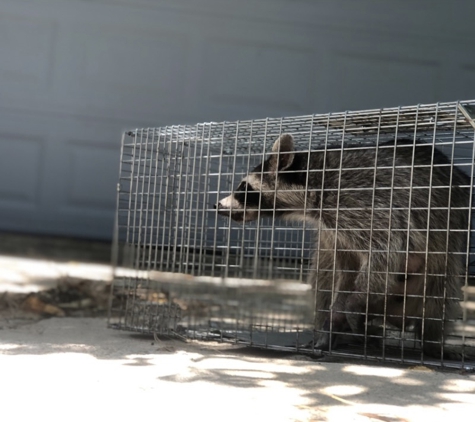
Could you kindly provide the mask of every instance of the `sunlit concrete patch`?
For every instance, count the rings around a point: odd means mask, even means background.
[[[437,397],[443,398],[442,399],[454,402],[458,402],[473,405],[475,405],[475,394],[469,393],[442,393],[437,395],[439,396]]]
[[[380,366],[376,367],[375,366],[355,365],[349,365],[344,367],[343,371],[353,373],[359,375],[372,376],[390,378],[403,376],[405,374],[405,370],[400,369],[390,368]]]
[[[63,262],[51,260],[23,258],[8,256],[4,256],[0,255],[0,292],[26,293],[31,292],[35,292],[56,286],[58,280],[68,278],[108,282],[112,281],[114,274],[118,277],[132,277],[143,278],[147,275],[145,271],[138,271],[120,267],[113,269],[111,265],[86,263],[73,261]]]
[[[212,357],[196,363],[196,367],[202,369],[222,369],[239,371],[240,370],[252,370],[278,373],[297,374],[301,374],[308,373],[309,369],[302,367],[289,365],[289,362],[280,365],[271,359],[267,362],[254,362],[237,360],[229,357],[223,358],[218,358]],[[325,369],[319,366],[315,366],[316,370],[323,370]]]
[[[358,394],[360,394],[366,391],[366,388],[362,387],[363,386],[349,385],[332,385],[334,386],[327,387],[323,389],[322,390],[323,393],[328,394],[334,396],[350,396]]]
[[[419,386],[424,385],[424,382],[418,379],[407,377],[403,376],[405,377],[395,377],[391,379],[391,382],[396,384],[410,386]]]
[[[276,375],[269,372],[258,371],[244,370],[223,370],[222,373],[231,376],[236,376],[249,378],[264,379],[272,379],[276,377]]]
[[[38,291],[55,286],[59,279],[68,278],[76,278],[88,280],[105,281],[112,281],[112,268],[108,265],[94,264],[75,262],[61,262],[4,256],[0,256],[0,268],[2,268],[0,275],[0,292],[8,291],[17,293]]]
[[[475,381],[471,380],[461,379],[457,379],[455,380],[448,380],[443,383],[441,387],[444,390],[454,392],[474,392],[475,394]]]
[[[7,344],[0,344],[0,353],[3,349],[4,351],[16,349],[20,347],[20,345],[18,344],[11,344],[5,343]]]
[[[309,420],[308,410],[298,407],[308,403],[301,389],[278,382],[268,385],[259,381],[250,384],[245,388],[233,385],[228,375],[215,380],[208,380],[204,377],[190,380],[186,375],[193,372],[193,356],[184,354],[180,356],[166,356],[152,366],[128,366],[123,364],[129,359],[101,360],[86,354],[69,353],[53,354],[39,356],[27,355],[8,356],[0,355],[0,367],[9,369],[2,372],[2,382],[0,386],[0,397],[7,400],[2,400],[2,413],[10,415],[9,421],[30,420],[39,415],[47,415],[47,421],[75,420],[193,420],[222,421],[225,414],[225,421],[262,420],[287,421],[298,420]],[[180,382],[172,382],[156,377],[166,371],[180,374]],[[28,406],[24,406],[24,400],[28,396]],[[50,405],[53,397],[55,405]]]
[[[326,409],[326,421],[331,422],[340,422],[344,421],[361,422],[379,421],[383,422],[418,422],[426,420],[433,422],[445,421],[448,415],[443,409],[426,406],[397,406],[373,403],[365,404],[358,404],[356,403],[350,406],[337,406]]]
[[[468,404],[457,402],[458,403],[450,402],[443,402],[437,406],[444,410],[444,414],[447,415],[453,416],[455,421],[472,422],[475,409],[473,404]],[[447,422],[447,419],[443,420],[441,417],[440,422]]]

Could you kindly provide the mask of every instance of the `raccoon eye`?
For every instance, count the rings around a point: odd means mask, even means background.
[[[258,207],[260,203],[260,192],[254,190],[250,184],[243,181],[238,187],[234,194],[234,198],[241,204],[245,207]]]
[[[254,191],[254,190],[250,184],[244,181],[242,181],[238,186],[236,190],[237,191],[241,192],[250,191]]]

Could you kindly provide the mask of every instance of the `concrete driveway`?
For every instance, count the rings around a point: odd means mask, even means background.
[[[154,340],[146,337],[107,329],[103,318],[52,318],[0,331],[0,389],[2,421],[98,421],[102,420],[119,421],[188,421],[192,420],[223,421],[443,421],[451,420],[470,421],[475,413],[475,376],[449,372],[432,371],[424,367],[402,368],[313,361],[306,357],[265,352],[219,344]]]

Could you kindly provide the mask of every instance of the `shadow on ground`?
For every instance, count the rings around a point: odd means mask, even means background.
[[[105,320],[96,318],[53,318],[11,329],[0,330],[0,366],[26,370],[24,364],[31,365],[57,386],[47,394],[53,394],[56,388],[71,388],[70,384],[82,383],[86,397],[94,392],[97,385],[102,385],[99,394],[105,397],[117,391],[145,400],[145,408],[157,406],[155,401],[159,396],[162,410],[182,414],[205,412],[208,416],[228,412],[234,412],[227,420],[256,420],[257,415],[274,420],[349,420],[402,421],[446,418],[452,414],[472,414],[475,409],[475,376],[451,372],[434,371],[422,366],[409,368],[324,362],[301,356],[245,348],[224,344],[194,342],[162,341],[148,337],[107,329]],[[3,371],[3,384],[10,382],[9,371]]]

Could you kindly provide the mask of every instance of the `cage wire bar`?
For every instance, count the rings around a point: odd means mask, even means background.
[[[475,100],[339,113],[138,129],[123,133],[113,249],[114,278],[109,317],[109,327],[178,338],[227,341],[251,346],[313,354],[475,369],[475,243],[474,216]],[[253,168],[268,159],[275,141],[284,133],[292,136],[296,157],[307,151],[306,163],[300,172],[305,180],[298,191],[289,181],[291,187],[266,190],[267,173],[263,170],[252,180],[260,186],[258,210],[247,207],[248,196],[257,187],[245,188],[243,216],[257,212],[258,218],[244,224],[219,215],[222,197],[236,198],[241,181]],[[345,250],[348,261],[364,255],[367,264],[356,269],[340,267],[341,239],[355,239],[362,233],[369,233],[369,245],[362,250]],[[325,292],[331,299],[331,308],[339,310],[350,326],[355,314],[362,330],[358,332],[336,326],[337,312],[317,308],[326,271],[334,284]],[[276,218],[287,211],[279,204],[286,189],[303,194],[300,222]],[[329,248],[334,258],[329,268],[324,268],[326,233],[332,233],[333,245]],[[366,300],[358,313],[348,305],[357,294]],[[363,173],[369,175],[359,188],[348,189],[348,179],[359,179]],[[401,306],[400,325],[395,324],[391,309],[395,302]],[[403,254],[402,268],[389,268],[394,254]],[[427,333],[439,322],[441,339],[429,338]],[[336,217],[333,228],[321,221],[332,211]],[[373,288],[377,277],[385,280],[385,289],[377,292]],[[431,283],[439,283],[440,297],[430,296]],[[377,269],[374,264],[383,255],[388,257],[386,267]],[[323,199],[312,204],[311,198],[334,198],[332,210]],[[425,164],[419,164],[419,146],[425,146]],[[436,353],[424,353],[423,345],[433,342]],[[420,313],[410,311],[411,300],[418,300]],[[357,291],[358,276],[367,279],[364,289]],[[369,192],[370,202],[363,207],[357,201]],[[273,207],[264,208],[265,195],[272,195]],[[370,215],[363,232],[357,218]],[[455,300],[461,304],[460,313],[449,312]],[[323,156],[323,167],[314,167],[312,159]],[[277,153],[278,163],[286,157],[281,143]],[[354,208],[343,205],[347,196],[356,200]],[[405,215],[404,226],[394,225],[398,215]],[[339,166],[330,169],[334,153],[338,154]],[[355,220],[355,226],[343,225],[348,214]],[[318,313],[325,312],[325,324],[318,326]],[[409,198],[403,206],[398,202],[402,191]],[[337,174],[337,187],[332,190],[329,180]],[[435,274],[430,262],[444,263]],[[383,307],[376,312],[372,307],[380,298]],[[402,186],[398,174],[409,175]],[[277,168],[274,178],[287,176]],[[322,350],[322,336],[330,338]],[[404,239],[403,245],[395,245],[395,239]],[[400,155],[409,157],[401,166]],[[347,165],[351,154],[358,158]],[[424,289],[413,291],[417,282]],[[388,225],[381,229],[381,217]],[[380,201],[382,190],[388,194]],[[440,160],[439,151],[447,158]]]

